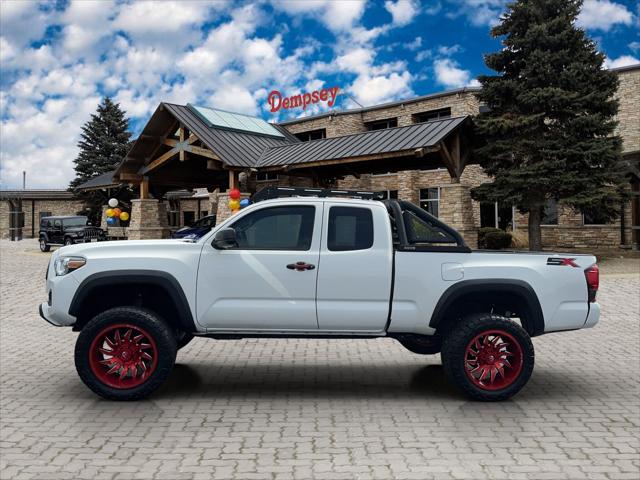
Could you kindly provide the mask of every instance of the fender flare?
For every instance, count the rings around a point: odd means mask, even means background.
[[[464,280],[454,284],[443,293],[435,307],[428,326],[436,329],[450,321],[445,316],[447,310],[465,296],[470,294],[499,293],[515,294],[522,300],[528,315],[523,326],[532,337],[544,333],[544,317],[538,297],[531,285],[524,281],[511,279],[488,279],[484,280]]]
[[[85,301],[94,289],[112,285],[118,286],[136,284],[159,286],[165,290],[175,305],[179,314],[175,325],[185,332],[192,333],[197,331],[188,301],[181,286],[174,276],[164,271],[150,270],[115,270],[113,271],[101,272],[90,275],[81,282],[74,295],[69,308],[69,315],[77,317]]]

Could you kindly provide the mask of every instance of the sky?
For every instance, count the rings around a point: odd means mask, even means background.
[[[265,0],[250,2],[79,0],[53,2],[0,0],[0,188],[22,188],[22,171],[27,171],[27,188],[65,188],[74,175],[73,168],[81,128],[105,95],[112,97],[128,114],[134,138],[161,101],[204,105],[259,116],[271,121],[320,113],[329,107],[320,103],[302,109],[271,113],[266,97],[275,88],[285,96],[337,86],[341,92],[333,108],[339,110],[381,103],[476,84],[475,76],[491,72],[483,65],[483,54],[500,49],[500,41],[489,36],[489,29],[498,22],[506,0],[361,0],[346,1],[324,0],[289,1]],[[640,2],[633,0],[585,0],[578,22],[607,56],[607,67],[619,67],[640,62]]]

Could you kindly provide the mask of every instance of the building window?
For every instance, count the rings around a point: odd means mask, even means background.
[[[419,193],[419,197],[420,207],[434,216],[438,217],[439,213],[440,187],[432,187],[430,188],[420,189]]]
[[[367,130],[371,131],[375,130],[379,130],[397,127],[398,123],[397,116],[396,118],[392,118],[374,121],[365,123]]]
[[[193,211],[184,211],[183,214],[183,225],[188,226],[192,225],[195,221],[195,212]]]
[[[398,199],[398,190],[385,190],[376,192],[382,194],[382,198],[383,200],[394,199]]]
[[[278,174],[271,172],[258,172],[256,175],[256,181],[260,182],[269,181],[277,181],[279,178]]]
[[[548,199],[544,207],[541,222],[542,225],[558,225],[558,210],[557,201],[554,199]]]
[[[206,210],[202,210],[200,213],[200,218],[202,218],[208,216],[208,211]]]
[[[505,230],[509,228],[515,229],[514,224],[514,218],[512,206],[494,202],[480,202],[480,224],[481,228],[490,227]]]
[[[442,109],[431,110],[415,114],[412,117],[414,123],[421,123],[439,119],[451,117],[451,107],[441,108]]]
[[[304,132],[296,133],[295,136],[299,139],[303,141],[308,141],[322,139],[326,138],[326,129],[318,129]]]
[[[331,251],[338,251],[361,250],[372,248],[374,235],[373,228],[373,222],[371,210],[364,208],[342,207],[331,207],[329,213],[327,248]]]
[[[603,213],[595,211],[590,212],[586,211],[582,211],[583,219],[583,225],[605,225],[609,223],[608,219]]]
[[[168,200],[167,218],[168,216],[168,225],[171,227],[175,227],[179,226],[180,214],[180,201],[172,198]]]

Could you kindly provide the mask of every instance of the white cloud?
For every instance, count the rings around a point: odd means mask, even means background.
[[[615,59],[611,59],[607,58],[604,65],[606,69],[618,68],[633,65],[639,64],[640,60],[634,56],[628,55],[623,55]]]
[[[406,48],[411,51],[414,51],[419,49],[422,45],[422,38],[421,36],[417,36],[412,42],[405,44],[405,48]]]
[[[622,4],[608,0],[585,0],[577,22],[578,25],[587,29],[608,31],[615,25],[620,24],[630,26],[633,22],[633,14]]]
[[[471,71],[462,69],[453,59],[442,58],[434,61],[435,78],[438,83],[448,88],[455,88],[465,86],[478,85],[474,82],[472,85]]]
[[[487,26],[495,26],[498,22],[508,0],[454,0],[455,8],[446,15],[451,18],[456,18],[460,16],[465,16],[472,25],[480,27]]]
[[[292,15],[310,16],[316,19],[322,23],[330,30],[334,32],[341,32],[348,31],[361,17],[364,12],[365,4],[364,0],[337,1],[331,0],[308,0],[302,1],[280,0],[272,0],[272,3],[275,8],[286,12]]]
[[[640,42],[636,41],[632,41],[634,42],[629,43],[628,47],[634,52],[637,52],[639,49],[640,51]]]
[[[385,3],[385,8],[392,16],[392,23],[396,26],[403,26],[411,23],[420,10],[420,6],[418,2],[414,0],[396,0],[395,2],[391,0],[387,0]]]
[[[13,44],[20,48],[24,47],[31,41],[37,40],[41,39],[45,32],[48,21],[55,20],[55,14],[49,10],[53,7],[50,3],[35,1],[13,0],[3,0],[0,6],[0,30],[3,36]]]
[[[405,71],[401,73],[394,72],[387,76],[381,75],[376,76],[362,75],[357,78],[352,85],[351,89],[357,101],[366,106],[373,105],[391,100],[400,97],[407,97],[413,94],[410,85],[412,77],[409,72]]]

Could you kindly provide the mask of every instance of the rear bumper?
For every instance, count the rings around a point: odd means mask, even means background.
[[[594,327],[598,323],[600,315],[600,307],[598,302],[594,302],[589,304],[589,312],[583,328],[589,328]]]

